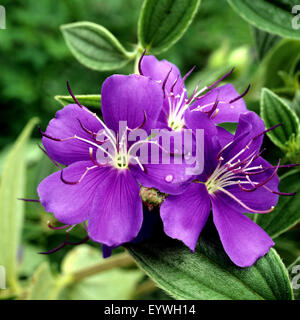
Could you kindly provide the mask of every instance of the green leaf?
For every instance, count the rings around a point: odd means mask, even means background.
[[[101,95],[75,95],[75,96],[79,102],[79,103],[88,108],[96,108],[100,109],[101,107]],[[72,97],[70,96],[62,96],[58,95],[56,96],[55,97],[55,101],[56,100],[62,104],[64,106],[74,103],[74,101]]]
[[[42,157],[42,155],[40,151],[37,147],[37,143],[41,141],[40,140],[34,139],[30,139],[26,145],[26,149],[24,153],[24,155],[26,158],[26,164],[28,165],[32,165],[38,162]],[[0,156],[0,174],[1,174],[5,161],[9,153],[13,146],[13,143],[12,145],[8,145],[1,151]]]
[[[17,199],[24,197],[25,189],[25,178],[26,160],[25,153],[27,143],[33,128],[38,122],[38,118],[33,118],[26,126],[10,151],[6,158],[2,171],[0,187],[0,246],[1,250],[0,261],[0,265],[4,266],[6,269],[7,280],[9,284],[16,292],[18,291],[17,272],[17,255],[19,247],[23,223],[24,209],[24,203]]]
[[[191,23],[197,11],[200,4],[200,0],[145,0],[138,23],[138,35],[141,46],[151,52],[156,54],[166,50],[178,41],[183,35]]]
[[[277,35],[271,34],[257,28],[253,27],[253,31],[258,59],[262,60],[264,57],[269,51],[280,39]]]
[[[283,86],[283,81],[279,74],[280,71],[283,71],[287,74],[291,76],[296,72],[296,67],[300,59],[300,41],[290,40],[284,39],[275,45],[269,52],[263,62],[263,69],[265,70],[264,81],[264,85],[269,88],[279,88]]]
[[[112,70],[120,68],[126,65],[130,60],[134,58],[135,54],[127,52],[116,38],[106,29],[102,26],[91,22],[77,22],[69,24],[62,25],[61,28],[64,38],[70,50],[80,63],[91,69],[99,71]]]
[[[300,90],[298,91],[297,91],[295,96],[292,102],[292,107],[293,109],[296,113],[299,119],[300,119]]]
[[[262,92],[261,101],[261,116],[264,121],[267,128],[269,128],[281,123],[283,124],[274,130],[267,133],[267,134],[273,143],[280,148],[285,151],[293,151],[293,149],[299,147],[299,137],[300,125],[299,120],[296,115],[290,107],[278,96],[267,88],[263,88]]]
[[[51,272],[50,267],[48,262],[43,262],[33,275],[31,281],[28,292],[27,300],[52,300],[56,298],[58,286],[56,280],[53,276]]]
[[[272,213],[268,214],[257,214],[255,222],[258,224],[273,238],[274,238],[293,227],[295,225],[300,221],[300,192],[296,192],[298,193],[294,196],[284,196],[280,197],[277,205]],[[279,189],[283,192],[293,192],[300,191],[300,173],[299,171],[291,171],[286,175],[282,177],[280,182]]]
[[[161,233],[157,233],[149,240],[138,244],[130,245],[127,248],[140,267],[163,289],[177,299],[194,299],[209,300],[214,299],[218,300],[231,299],[237,300],[252,299],[269,299],[271,300],[292,299],[292,292],[287,271],[274,249],[271,249],[269,253],[255,263],[252,267],[246,268],[239,268],[232,263],[224,251],[217,234],[211,234],[206,228],[201,234],[194,254],[184,245],[180,242],[167,237]]]
[[[139,270],[135,269],[131,270],[127,270],[119,268],[115,268],[94,275],[72,284],[63,290],[60,296],[60,299],[83,300],[109,300],[130,299],[135,289],[137,284],[143,276],[143,273]],[[88,267],[91,267],[96,264],[97,265],[103,261],[101,254],[98,250],[87,245],[82,245],[82,246],[75,248],[68,253],[62,264],[63,275],[66,276]]]
[[[236,12],[244,19],[251,24],[258,28],[268,32],[276,34],[283,37],[296,39],[300,39],[300,35],[299,30],[293,29],[292,24],[292,20],[296,17],[292,13],[293,6],[297,4],[297,0],[284,1],[282,0],[272,1],[274,2],[263,0],[228,0],[229,3]]]

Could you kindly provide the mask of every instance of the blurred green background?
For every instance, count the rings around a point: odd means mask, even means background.
[[[143,0],[41,0],[13,0],[0,2],[6,9],[7,26],[5,30],[0,30],[0,93],[1,109],[0,126],[1,130],[0,143],[0,171],[8,150],[30,118],[39,117],[41,126],[44,130],[49,121],[62,106],[54,99],[54,95],[67,95],[66,81],[69,80],[74,94],[99,94],[103,80],[113,73],[131,74],[133,68],[132,63],[117,72],[98,72],[86,69],[72,56],[63,39],[59,26],[67,23],[86,20],[101,24],[111,31],[129,51],[134,49],[134,45],[137,41],[137,21]],[[168,51],[158,56],[177,64],[183,75],[196,64],[196,71],[189,81],[191,89],[197,80],[212,81],[235,66],[236,69],[231,79],[241,93],[246,87],[250,77],[257,69],[259,65],[254,47],[253,32],[250,26],[231,9],[225,0],[204,0],[194,21],[183,37]],[[32,278],[52,282],[50,272],[65,271],[84,261],[101,261],[101,246],[91,242],[82,249],[67,247],[50,256],[39,255],[37,252],[49,250],[60,244],[64,239],[65,231],[52,231],[47,226],[47,220],[54,221],[52,215],[45,212],[39,204],[25,203],[25,219],[19,256],[19,271],[21,283],[25,287],[29,286],[29,291],[21,291],[24,298],[45,298],[43,289],[39,295],[32,292]],[[133,265],[129,263],[127,267],[108,271],[82,282],[80,287],[64,290],[59,297],[69,299],[133,298],[138,299],[167,299],[167,295],[157,288]],[[50,162],[37,147],[36,143],[41,140],[36,128],[26,151],[27,169],[26,198],[37,198],[36,188],[40,181],[55,169]],[[300,254],[299,246],[288,239],[300,236],[295,233],[282,240],[283,256],[288,263]],[[84,238],[84,230],[77,226],[72,233],[72,240],[77,241]],[[257,98],[254,91],[247,97],[250,109],[257,110]],[[118,249],[115,253],[120,253],[124,249]],[[273,146],[274,152],[280,152]]]

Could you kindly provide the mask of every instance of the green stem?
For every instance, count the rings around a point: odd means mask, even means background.
[[[132,299],[136,299],[146,294],[151,293],[157,289],[157,287],[155,283],[151,280],[148,280],[144,282],[137,287],[133,295],[132,294]]]
[[[78,282],[86,278],[99,273],[115,268],[119,267],[130,266],[134,264],[135,263],[132,257],[127,253],[127,252],[115,255],[101,263],[88,267],[82,269],[71,274],[71,276],[69,282],[74,283]]]
[[[14,294],[17,296],[20,294],[21,289],[19,285],[18,280],[14,277],[10,277],[12,278],[8,279],[8,282],[12,292]]]

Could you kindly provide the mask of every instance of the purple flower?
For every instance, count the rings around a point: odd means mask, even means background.
[[[137,75],[114,75],[107,79],[102,86],[102,107],[103,121],[85,107],[80,105],[75,97],[76,104],[71,104],[58,111],[55,118],[48,125],[46,132],[42,132],[43,136],[43,144],[49,157],[56,163],[66,165],[67,167],[49,176],[40,183],[38,190],[40,201],[48,212],[52,212],[59,221],[68,225],[73,225],[88,221],[87,231],[91,239],[110,247],[114,247],[132,240],[137,236],[141,228],[143,219],[143,210],[142,203],[139,193],[141,179],[165,193],[176,194],[181,193],[181,187],[185,176],[184,167],[181,171],[178,165],[147,165],[147,168],[135,160],[131,152],[134,143],[128,144],[126,139],[122,139],[130,132],[141,127],[149,133],[151,128],[155,127],[163,102],[163,92],[161,86],[156,82],[146,77]],[[98,132],[105,132],[105,142],[109,143],[113,151],[109,152],[103,146],[104,141],[96,139]],[[101,164],[96,160],[95,155],[99,150],[105,154],[109,161],[105,164]],[[118,131],[120,121],[127,121],[127,127],[122,136]],[[148,139],[135,142],[140,145],[151,143]],[[172,181],[164,177],[172,175]],[[116,137],[111,130],[117,133]]]
[[[263,122],[254,112],[248,112],[240,115],[237,129],[234,136],[221,127],[218,131],[218,139],[211,140],[210,152],[205,154],[205,172],[195,178],[194,182],[180,195],[169,195],[160,208],[165,233],[171,237],[182,241],[193,251],[196,245],[199,235],[207,220],[212,209],[213,219],[225,251],[233,262],[240,267],[249,267],[259,258],[266,254],[274,244],[271,238],[257,225],[242,213],[258,213],[262,214],[271,212],[278,201],[278,194],[284,194],[278,191],[279,180],[276,173],[280,165],[273,166],[260,157],[260,149],[265,131]]]
[[[233,70],[211,85],[201,89],[197,86],[189,99],[184,84],[185,79],[189,76],[193,69],[188,74],[181,78],[180,72],[175,65],[165,60],[159,61],[153,56],[142,56],[140,63],[140,73],[151,78],[161,83],[164,93],[164,102],[162,111],[159,118],[161,127],[168,127],[174,130],[179,131],[186,126],[185,115],[188,110],[199,111],[208,114],[211,119],[216,123],[229,122],[237,122],[240,114],[247,111],[246,105],[242,98],[250,88],[248,87],[243,94],[239,95],[231,83],[218,87],[217,86],[223,79],[230,75]]]

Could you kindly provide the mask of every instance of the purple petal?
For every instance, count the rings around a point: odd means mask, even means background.
[[[210,202],[206,187],[202,184],[192,183],[185,192],[177,196],[168,196],[161,206],[160,211],[164,226],[165,233],[172,238],[183,241],[192,251],[194,251],[199,235],[207,220],[210,212]]]
[[[132,129],[140,127],[144,122],[146,113],[146,122],[142,128],[142,129],[147,130],[154,128],[163,104],[163,93],[161,85],[144,76],[134,75],[127,76],[123,75],[113,75],[105,80],[102,87],[102,96],[101,100],[103,117],[105,122],[108,127],[118,133],[119,125],[119,121],[127,121],[127,126]]]
[[[181,96],[184,86],[179,69],[173,64],[166,60],[159,61],[156,57],[150,55],[143,57],[141,66],[143,74],[148,77],[155,81],[159,81],[160,85],[164,87],[165,94],[165,98],[163,104],[163,108],[159,116],[159,120],[160,124],[159,128],[163,128],[167,127],[169,110],[169,103],[166,97],[170,94],[171,90],[175,96],[179,94]],[[184,95],[187,97],[187,94]]]
[[[153,137],[150,141],[156,142],[160,145],[152,144],[145,144],[139,149],[142,150],[148,148],[147,154],[138,158],[141,160],[142,166],[132,163],[130,167],[133,174],[136,178],[144,187],[155,188],[165,193],[174,194],[182,193],[189,184],[189,180],[193,179],[193,174],[190,169],[196,165],[194,156],[187,154],[192,151],[192,145],[188,146],[184,144],[184,137],[183,132],[179,132],[164,130],[155,135],[158,132],[152,132]],[[190,161],[194,163],[188,164],[185,161],[185,156]],[[192,139],[192,135],[188,136]]]
[[[229,122],[238,122],[240,114],[248,111],[245,103],[242,98],[234,102],[230,103],[230,101],[238,97],[239,93],[237,92],[232,84],[227,84],[214,89],[213,89],[194,103],[191,108],[196,108],[194,107],[200,108],[201,111],[209,111],[213,106],[216,100],[219,100],[218,107],[219,111],[213,121],[216,123]]]
[[[137,236],[142,224],[143,216],[142,202],[139,195],[139,185],[129,171],[126,169],[122,171],[111,167],[107,167],[106,174],[102,178],[101,184],[99,183],[96,196],[89,216],[88,229],[89,236],[95,241],[110,247],[114,247],[130,241]]]
[[[99,121],[85,109],[82,109],[75,104],[70,104],[57,112],[55,118],[50,121],[45,133],[54,138],[62,139],[74,136],[75,134],[82,138],[92,141],[92,135],[86,132],[81,125],[90,131],[97,133],[102,127]],[[56,161],[65,165],[68,165],[77,161],[82,161],[89,160],[89,148],[91,145],[81,141],[73,139],[68,141],[54,141],[48,138],[43,137],[42,141],[45,148],[51,158]]]
[[[177,164],[172,163],[168,164],[144,164],[144,171],[137,165],[132,165],[130,168],[132,173],[135,177],[138,182],[145,187],[158,189],[161,192],[171,194],[180,194],[186,189],[189,184],[189,180],[193,176],[187,176],[186,173],[187,166],[183,164]]]
[[[217,131],[218,139],[222,148],[232,141],[234,137],[234,135],[229,132],[225,129],[221,127],[217,127]]]
[[[254,152],[258,152],[261,146],[263,139],[263,135],[260,134],[266,129],[264,123],[260,117],[256,113],[252,112],[248,112],[240,115],[239,121],[232,145],[223,152],[222,156],[226,162],[239,153],[240,153],[238,159],[242,160],[246,158]],[[241,153],[239,152],[248,145],[247,149],[246,149]],[[250,143],[251,139],[253,141]]]
[[[216,168],[217,164],[217,156],[220,149],[220,145],[218,139],[218,132],[217,128],[213,122],[209,118],[205,113],[199,112],[195,112],[187,110],[185,113],[185,123],[187,128],[195,130],[198,129],[204,129],[204,155],[205,159],[204,170],[207,176]]]
[[[226,252],[232,261],[237,265],[241,267],[250,267],[260,258],[266,254],[274,244],[272,240],[264,230],[257,225],[250,219],[246,216],[232,209],[219,197],[211,197],[212,202],[213,220],[219,234],[221,241]]]
[[[179,69],[173,64],[165,60],[160,61],[156,59],[156,57],[150,55],[146,56],[142,59],[142,64],[141,64],[143,75],[149,77],[153,80],[157,81],[161,81],[162,85],[168,74],[169,75],[165,84],[165,90],[169,93],[171,90],[172,85],[176,82],[173,89],[174,94],[180,94],[182,90],[182,80]]]
[[[41,202],[47,212],[52,212],[59,221],[66,224],[75,224],[80,223],[86,220],[91,209],[94,197],[98,188],[105,175],[105,170],[99,167],[91,170],[87,173],[80,183],[74,185],[66,184],[60,179],[61,172],[59,171],[52,174],[43,180],[39,185],[37,191]],[[90,161],[81,161],[73,164],[63,170],[63,178],[68,181],[75,182],[79,180],[85,172],[87,167],[92,167],[93,163]]]

